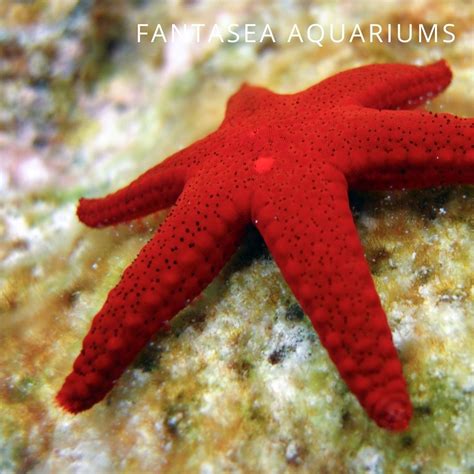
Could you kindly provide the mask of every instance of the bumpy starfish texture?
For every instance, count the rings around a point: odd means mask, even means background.
[[[128,268],[93,321],[82,350],[56,399],[72,414],[85,410],[104,398],[125,369],[154,334],[212,281],[236,249],[247,224],[253,223],[261,233],[282,274],[314,326],[337,369],[368,415],[381,427],[398,432],[406,428],[413,413],[401,367],[386,318],[369,271],[349,207],[348,187],[362,190],[415,188],[474,182],[474,120],[413,109],[448,86],[452,75],[445,61],[422,67],[399,64],[371,65],[339,73],[298,94],[280,95],[259,87],[244,85],[229,100],[224,121],[216,131],[165,160],[119,191],[100,199],[81,199],[77,212],[79,220],[92,227],[114,225],[174,205],[164,222]]]

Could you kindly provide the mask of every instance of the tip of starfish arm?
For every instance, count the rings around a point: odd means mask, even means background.
[[[58,406],[65,411],[71,414],[76,414],[84,410],[80,405],[80,400],[74,400],[64,387],[56,394],[55,400]]]
[[[82,376],[75,372],[72,372],[66,379],[63,385],[55,397],[57,404],[66,411],[72,414],[76,414],[90,408],[99,401],[102,400],[111,388],[111,384],[91,384],[87,377]]]
[[[452,72],[450,67],[447,61],[443,58],[433,63],[427,65],[426,67],[433,70],[439,71],[439,75],[443,78],[444,78],[447,83],[445,86],[451,81],[452,77]]]
[[[98,219],[94,207],[94,202],[97,200],[84,198],[80,198],[76,211],[76,215],[80,221],[90,227],[101,227],[106,225]]]
[[[412,416],[412,408],[408,397],[397,395],[389,396],[380,400],[374,411],[374,419],[379,426],[388,430],[396,432],[401,432],[407,429]]]
[[[449,68],[449,66],[447,60],[443,58],[440,59],[429,64],[430,66],[434,66],[437,65],[437,66]]]

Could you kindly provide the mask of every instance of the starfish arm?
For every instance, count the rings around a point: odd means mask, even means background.
[[[278,95],[262,87],[250,85],[247,83],[243,83],[239,89],[228,99],[224,122],[232,122],[234,121],[241,122],[243,118],[251,117],[254,114],[260,109],[260,110],[270,106],[274,106],[274,100]]]
[[[176,202],[187,180],[193,175],[195,170],[212,152],[212,134],[175,153],[157,165],[147,171],[123,188],[104,197],[91,199],[85,198],[80,199],[77,211],[78,218],[89,227],[102,227],[132,220],[169,207]]]
[[[474,183],[474,119],[457,117],[450,114],[437,114],[421,111],[380,111],[356,107],[352,111],[349,106],[347,115],[346,129],[351,138],[344,142],[344,133],[340,136],[341,144],[338,155],[334,157],[334,163],[342,167],[345,171],[350,187],[361,189],[391,189],[431,187],[441,185]]]
[[[320,105],[329,105],[334,106],[351,103],[381,109],[396,109],[413,108],[425,102],[438,94],[448,86],[452,78],[452,74],[446,62],[442,60],[435,63],[423,66],[400,64],[377,64],[364,66],[339,73],[302,92]]]
[[[401,431],[407,427],[412,411],[400,363],[392,341],[390,329],[372,280],[349,208],[346,182],[340,172],[319,172],[332,178],[320,189],[315,188],[313,181],[286,176],[268,187],[268,191],[262,191],[253,208],[252,216],[285,279],[311,321],[321,340],[346,383],[369,415],[380,426],[390,430]]]
[[[234,251],[247,221],[241,211],[242,207],[230,199],[223,201],[221,196],[210,197],[203,182],[197,184],[190,180],[177,202],[153,238],[145,246],[134,261],[126,270],[117,286],[111,290],[103,307],[94,318],[80,353],[74,363],[72,371],[65,381],[57,396],[58,403],[69,412],[76,413],[87,409],[105,397],[127,366],[150,339],[163,325],[194,298],[211,282]]]
[[[91,227],[102,227],[112,225],[145,216],[153,212],[170,207],[176,200],[184,187],[186,172],[185,168],[172,168],[159,171],[150,170],[125,187],[102,198],[80,198],[77,210],[77,215],[81,222]]]

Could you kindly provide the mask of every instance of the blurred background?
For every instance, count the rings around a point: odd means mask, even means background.
[[[237,254],[201,298],[173,320],[171,333],[157,335],[102,403],[75,417],[60,411],[53,399],[80,348],[91,320],[125,268],[161,222],[166,213],[107,229],[92,231],[79,223],[74,212],[80,196],[99,196],[115,190],[175,151],[210,133],[221,122],[228,97],[245,81],[283,93],[299,91],[338,71],[373,62],[404,62],[420,64],[446,58],[455,75],[451,87],[427,108],[467,116],[474,116],[474,7],[470,0],[249,1],[45,0],[0,1],[0,347],[0,472],[59,472],[63,473],[156,472],[176,473],[265,472],[378,473],[473,472],[473,341],[474,188],[466,186],[413,192],[350,194],[354,215],[406,374],[415,410],[410,430],[401,434],[386,434],[369,420],[341,380],[256,232],[249,232]],[[349,31],[357,24],[367,33],[371,23],[427,27],[454,23],[454,43],[325,42],[321,48],[311,42],[199,43],[189,38],[173,42],[137,40],[137,23],[161,24],[167,34],[173,24],[270,24],[275,35],[283,36],[295,24],[344,24]]]

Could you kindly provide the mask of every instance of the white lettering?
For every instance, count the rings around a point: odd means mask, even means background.
[[[370,24],[370,40],[369,40],[371,43],[375,40],[372,38],[377,37],[379,42],[383,44],[383,40],[381,36],[380,35],[382,31],[382,26],[378,24]],[[377,31],[374,30],[377,29]]]
[[[222,44],[224,41],[224,39],[220,33],[219,26],[216,24],[214,24],[211,31],[210,36],[209,34],[208,42],[210,42],[215,39],[218,39]]]
[[[300,43],[303,43],[304,40],[303,39],[300,32],[299,28],[297,24],[293,24],[293,26],[287,41],[289,43],[292,41],[293,37],[297,37],[300,41]]]
[[[345,26],[343,23],[341,26],[341,37],[338,39],[335,38],[335,30],[334,26],[336,25],[331,24],[330,27],[330,37],[332,42],[336,43],[340,43],[344,41],[345,37]]]
[[[228,28],[229,34],[234,38],[232,39],[227,38],[228,43],[236,43],[239,41],[240,37],[237,31],[236,31],[239,27],[239,25],[237,24],[230,24]]]
[[[411,24],[408,25],[409,29],[409,34],[407,39],[402,39],[401,34],[402,33],[401,29],[402,25],[401,24],[397,24],[397,37],[399,42],[406,43],[410,42],[412,39],[413,29]]]
[[[137,42],[140,43],[141,43],[141,36],[148,36],[148,32],[147,31],[143,32],[142,29],[142,27],[147,27],[147,29],[149,25],[147,24],[137,24]]]
[[[423,35],[424,37],[426,42],[430,42],[431,41],[431,37],[433,34],[434,38],[434,42],[438,42],[438,35],[437,24],[432,25],[432,27],[429,33],[430,34],[427,34],[425,29],[425,25],[421,24],[419,24],[419,41],[421,44]]]
[[[276,40],[274,36],[271,28],[269,24],[266,24],[263,32],[260,39],[260,44],[266,38],[271,38],[272,42],[276,44]]]
[[[323,27],[319,24],[311,24],[307,29],[307,37],[311,42],[316,44],[320,47],[322,47],[323,46],[321,42],[324,38],[324,31]],[[317,38],[312,37],[312,29],[315,28],[319,28],[320,34],[321,35]]]
[[[445,39],[443,39],[443,42],[446,43],[451,43],[455,41],[456,37],[454,33],[450,31],[449,32],[449,27],[453,27],[453,29],[455,25],[453,24],[445,24],[442,31],[451,37],[449,40]]]
[[[161,26],[161,24],[157,24],[153,36],[151,40],[151,43],[154,43],[156,38],[162,38],[164,43],[168,43],[167,42],[166,36]]]
[[[365,39],[359,24],[356,24],[353,30],[350,38],[349,41],[351,43],[353,42],[354,38],[359,38],[361,39],[363,43],[365,43]]]

